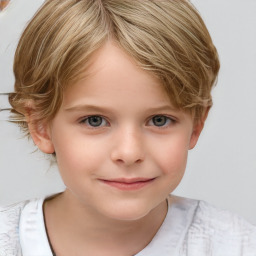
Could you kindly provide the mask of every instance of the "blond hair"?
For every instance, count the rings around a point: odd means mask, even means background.
[[[15,92],[9,96],[9,100],[15,115],[15,120],[28,133],[28,127],[24,117],[27,110],[29,101],[33,101],[36,121],[48,121],[52,120],[60,107],[62,102],[63,92],[65,88],[80,79],[87,67],[92,54],[110,39],[115,41],[121,48],[134,58],[140,67],[156,75],[160,80],[175,107],[193,114],[197,120],[201,120],[205,108],[212,106],[211,90],[215,82],[219,69],[218,54],[205,25],[199,14],[189,1],[181,0],[47,0],[34,16],[22,35],[16,51],[14,63],[15,85]]]

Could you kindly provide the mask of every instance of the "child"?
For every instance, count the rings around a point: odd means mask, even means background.
[[[0,255],[46,256],[99,255],[123,256],[178,255],[198,256],[205,255],[224,256],[256,255],[256,228],[237,216],[217,209],[201,201],[176,197],[171,194],[181,180],[185,170],[188,150],[192,149],[196,144],[212,103],[211,92],[219,70],[218,55],[203,21],[192,5],[187,0],[64,0],[47,0],[28,25],[19,42],[14,61],[15,91],[9,98],[17,122],[41,151],[54,157],[66,187],[64,192],[51,197],[27,201],[0,210]]]

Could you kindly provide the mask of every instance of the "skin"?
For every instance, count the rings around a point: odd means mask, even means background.
[[[8,3],[9,5],[10,0],[2,0],[4,1],[0,1],[0,11],[7,7]]]
[[[204,120],[196,125],[190,115],[174,108],[156,77],[138,67],[132,58],[112,43],[108,43],[92,56],[92,64],[87,71],[86,78],[68,87],[64,93],[62,106],[50,124],[45,124],[35,127],[29,121],[29,127],[34,141],[41,151],[49,154],[55,152],[60,173],[67,188],[63,193],[44,203],[44,210],[46,225],[51,242],[57,255],[134,255],[144,248],[152,239],[161,225],[167,213],[166,198],[175,189],[182,179],[185,170],[188,150],[195,146],[203,126]]]

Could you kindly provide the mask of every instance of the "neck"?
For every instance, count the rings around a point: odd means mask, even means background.
[[[87,252],[90,247],[93,252],[93,248],[102,248],[103,254],[101,255],[107,255],[106,252],[111,252],[111,255],[115,255],[115,250],[117,255],[133,255],[142,250],[152,239],[161,225],[167,213],[167,205],[165,200],[161,203],[145,216],[136,220],[120,220],[109,218],[83,205],[77,200],[67,191],[65,192],[45,202],[44,207],[45,217],[49,238],[56,253],[58,256],[59,245],[69,243],[75,248],[80,248],[80,252],[86,248]],[[85,253],[89,255],[97,255],[94,253]],[[122,253],[126,250],[126,254]]]

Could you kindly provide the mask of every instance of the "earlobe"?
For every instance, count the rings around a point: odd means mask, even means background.
[[[204,124],[205,123],[201,121],[200,123],[196,124],[193,130],[190,140],[189,149],[193,149],[196,145],[202,130],[203,130]]]
[[[52,142],[50,135],[50,130],[48,126],[44,124],[38,124],[28,123],[30,134],[36,146],[43,152],[47,154],[51,154],[55,152],[53,143]]]
[[[196,145],[200,135],[203,129],[206,118],[207,120],[208,113],[210,108],[206,108],[203,117],[199,122],[194,125],[193,131],[191,135],[189,147],[189,149],[193,149]]]
[[[48,123],[46,122],[35,121],[33,117],[33,111],[30,107],[25,114],[30,134],[36,146],[43,152],[47,154],[51,154],[55,152],[53,143],[52,142],[50,134],[50,127]]]

